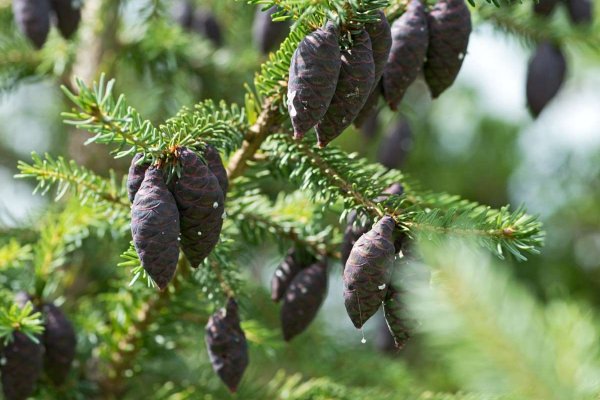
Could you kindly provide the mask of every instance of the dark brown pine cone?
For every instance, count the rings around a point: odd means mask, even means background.
[[[396,348],[401,349],[410,338],[410,331],[405,318],[403,318],[404,311],[404,307],[400,299],[400,293],[393,285],[389,285],[387,291],[384,304],[383,306],[385,319],[391,334],[394,339]]]
[[[549,16],[554,10],[559,2],[559,0],[539,0],[538,2],[534,1],[533,6],[534,13],[541,16]]]
[[[315,128],[319,147],[324,147],[343,132],[352,122],[365,103],[373,87],[374,79],[374,68],[373,55],[369,35],[364,30],[353,37],[352,47],[341,52],[341,68],[334,95],[327,111]]]
[[[424,66],[425,79],[433,98],[437,98],[441,93],[451,86],[460,71],[466,52],[472,27],[469,9],[463,0],[440,0],[431,10],[428,15],[429,37],[429,45],[427,53],[427,60]]]
[[[290,26],[287,21],[277,22],[273,21],[271,17],[277,10],[277,6],[274,6],[265,11],[262,11],[262,5],[258,5],[257,8],[254,19],[252,30],[254,43],[261,53],[265,55],[272,51],[276,50],[290,32]]]
[[[328,22],[324,28],[318,29],[305,37],[298,46],[292,57],[290,66],[287,96],[287,105],[294,131],[294,137],[300,138],[323,118],[332,100],[337,84],[341,66],[340,51],[338,41],[338,30],[333,23]]]
[[[42,307],[45,320],[45,330],[43,336],[43,343],[45,348],[44,363],[44,368],[46,373],[53,383],[60,386],[64,383],[69,373],[73,361],[75,357],[76,342],[77,342],[75,331],[71,323],[60,309],[52,304],[46,304]]]
[[[283,335],[285,341],[289,341],[294,337],[302,332],[308,327],[315,317],[325,298],[327,293],[327,266],[325,261],[320,261],[300,271],[295,277],[287,289],[284,296],[280,316]]]
[[[166,287],[175,274],[179,253],[179,246],[178,239],[180,231],[179,214],[174,198],[167,188],[163,176],[162,170],[151,166],[146,172],[143,182],[135,197],[132,207],[132,217],[131,226],[134,245],[145,270],[162,291]]]
[[[531,59],[528,67],[526,89],[528,107],[531,113],[534,117],[538,116],[549,102],[553,99],[560,89],[564,81],[566,70],[566,61],[563,54],[559,48],[548,42],[544,42],[539,44],[534,55]]]
[[[0,364],[0,368],[2,385],[4,396],[7,400],[24,400],[31,396],[35,389],[38,380],[41,374],[43,366],[43,346],[34,342],[28,336],[18,331],[14,331],[12,342],[4,347],[1,355],[5,362]]]
[[[145,164],[141,165],[137,164],[143,155],[140,152],[133,157],[129,170],[127,180],[127,184],[128,196],[131,203],[133,203],[136,194],[140,187],[144,179],[145,173],[149,166],[149,164]]]
[[[22,33],[29,38],[32,43],[39,49],[45,44],[50,27],[50,0],[13,0],[12,4],[15,21],[17,26]]]
[[[571,21],[575,24],[591,24],[593,19],[593,6],[591,0],[565,0]]]
[[[218,180],[205,163],[191,150],[184,148],[179,151],[179,160],[182,172],[180,177],[175,181],[173,192],[180,213],[181,229],[181,243],[182,249],[194,269],[212,252],[219,240],[223,222],[224,212],[224,195]]]
[[[204,156],[209,169],[217,179],[225,197],[226,197],[229,183],[227,173],[220,156],[218,151],[211,145],[207,145],[204,151]]]
[[[403,15],[392,24],[391,32],[392,38],[392,45],[384,72],[382,84],[384,98],[392,110],[396,110],[410,84],[414,81],[421,70],[426,56],[429,40],[427,18],[422,0],[412,0]]]
[[[238,313],[238,307],[234,299],[230,297],[226,308],[220,310],[211,316],[206,326],[206,332],[205,339],[211,363],[214,370],[220,378],[227,386],[231,392],[235,392],[237,388],[249,361],[247,344],[245,335],[240,325],[240,319]]]
[[[365,28],[370,37],[373,53],[374,67],[374,84],[370,94],[366,102],[354,121],[355,127],[361,127],[373,113],[375,113],[380,94],[380,83],[389,55],[392,44],[392,39],[390,27],[385,15],[380,9],[379,14],[380,22],[372,24],[367,24]]]
[[[404,118],[400,118],[397,123],[393,125],[381,142],[378,150],[377,159],[384,167],[392,169],[399,168],[403,165],[405,160],[412,145],[412,134],[410,126]]]
[[[57,21],[57,26],[61,34],[65,39],[69,39],[76,32],[81,19],[81,3],[75,0],[51,0],[51,5],[56,15]]]
[[[194,11],[190,27],[191,30],[203,36],[212,42],[215,47],[221,47],[223,44],[222,34],[220,25],[214,14],[209,9],[199,8]]]
[[[281,300],[289,285],[296,275],[299,272],[308,265],[315,262],[317,260],[312,255],[294,248],[291,248],[282,263],[278,265],[273,275],[271,282],[271,297],[273,301],[277,302]]]
[[[391,271],[390,267],[394,257],[395,250],[393,242],[395,223],[391,217],[385,216],[376,223],[370,231],[360,237],[353,247],[344,270],[344,299],[347,312],[355,327],[360,328],[379,308],[385,297],[387,287],[390,281]]]

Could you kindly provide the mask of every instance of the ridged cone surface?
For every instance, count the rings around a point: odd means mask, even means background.
[[[65,39],[69,39],[77,31],[81,18],[81,8],[75,6],[73,0],[51,0],[51,5],[57,17],[57,26],[61,34]]]
[[[217,179],[225,197],[226,197],[228,189],[229,183],[228,179],[227,172],[224,166],[219,153],[213,146],[207,145],[204,152],[204,156],[207,163],[208,167],[213,174]]]
[[[303,137],[305,133],[315,126],[324,116],[333,98],[340,72],[341,62],[337,28],[330,22],[323,28],[317,29],[302,40],[292,56],[289,74],[287,97],[287,105],[296,138]]]
[[[45,347],[44,364],[45,371],[54,384],[58,385],[62,385],[65,381],[68,375],[75,357],[76,344],[77,340],[75,331],[71,323],[60,309],[52,304],[46,304],[42,307],[45,320],[45,330],[43,336],[43,342]]]
[[[591,24],[593,20],[593,3],[589,0],[566,0],[567,7],[571,21],[575,24],[580,24],[582,25]]]
[[[240,319],[238,313],[238,308],[235,300],[229,298],[227,307],[218,311],[210,317],[206,327],[205,341],[207,346],[209,357],[213,368],[220,378],[227,386],[231,392],[235,392],[237,388],[249,361],[247,341],[244,333],[240,325]]]
[[[224,208],[224,195],[218,180],[210,170],[194,152],[184,148],[179,153],[179,159],[182,169],[182,174],[175,182],[173,192],[180,214],[181,228],[181,243],[182,249],[194,269],[210,254],[218,242],[223,224]]]
[[[388,59],[392,44],[392,39],[390,26],[383,11],[379,10],[379,14],[380,22],[365,25],[365,29],[369,36],[371,41],[374,64],[374,83],[370,95],[353,122],[356,127],[361,127],[371,114],[375,112],[378,102],[380,94],[380,82]]]
[[[280,313],[281,323],[284,340],[289,341],[294,337],[302,332],[308,327],[315,317],[325,298],[327,293],[327,267],[325,262],[318,262],[300,271],[291,282],[285,293]]]
[[[344,298],[346,310],[355,327],[360,328],[379,308],[385,297],[387,287],[390,281],[391,273],[390,266],[393,261],[394,255],[393,233],[395,226],[394,220],[390,216],[385,216],[373,226],[371,230],[359,238],[352,249],[344,270]]]
[[[396,124],[394,124],[386,134],[380,143],[377,155],[377,161],[387,168],[394,169],[400,168],[403,165],[412,144],[412,133],[409,123],[402,117]]]
[[[278,22],[274,22],[271,17],[277,10],[277,6],[274,6],[265,11],[262,11],[262,5],[258,5],[256,11],[253,23],[252,31],[254,43],[261,53],[265,55],[272,51],[276,50],[290,32],[290,26],[286,21]]]
[[[279,264],[274,273],[271,282],[271,299],[276,302],[280,301],[291,282],[297,274],[302,270],[303,266],[297,258],[296,255],[296,251],[293,247],[288,253],[282,262]]]
[[[429,31],[425,9],[423,3],[419,0],[412,0],[403,15],[393,23],[391,28],[392,40],[392,45],[383,76],[383,95],[391,110],[396,110],[406,91],[421,70],[426,57],[429,41]]]
[[[466,52],[472,27],[470,13],[468,8],[463,0],[440,0],[431,10],[428,15],[429,33],[430,37],[427,58],[424,68],[425,79],[433,98],[437,98],[444,91],[451,86],[460,71]]]
[[[149,166],[148,164],[142,165],[138,165],[137,163],[143,156],[140,152],[133,157],[129,170],[127,180],[127,185],[128,197],[131,203],[134,201],[135,195],[139,189],[144,179],[145,173]]]
[[[37,382],[42,372],[43,364],[43,355],[44,351],[42,346],[34,342],[21,332],[13,332],[13,341],[5,347],[2,352],[2,357],[5,362],[0,365],[0,369],[3,393],[6,400],[25,400],[34,392]]]
[[[534,117],[538,116],[549,102],[554,98],[559,91],[564,81],[566,70],[566,61],[563,54],[559,48],[547,42],[540,43],[535,52],[528,65],[526,88],[527,101],[529,110]]]
[[[16,24],[19,29],[38,49],[43,47],[50,29],[50,0],[13,0],[12,3],[13,12]]]
[[[134,245],[143,266],[148,275],[153,279],[161,290],[165,288],[175,274],[179,253],[179,246],[178,239],[180,231],[179,214],[174,198],[167,188],[163,176],[163,171],[151,166],[146,172],[145,177],[140,188],[136,194],[132,207],[132,217],[131,226]]]
[[[395,342],[395,346],[400,350],[410,338],[410,331],[404,318],[405,309],[400,299],[400,294],[393,285],[389,285],[385,298],[384,306],[384,316],[389,330]]]
[[[334,95],[327,111],[315,128],[319,146],[324,147],[343,132],[354,120],[370,95],[374,80],[374,66],[371,42],[368,34],[364,30],[353,37],[352,48],[341,51],[341,67]]]

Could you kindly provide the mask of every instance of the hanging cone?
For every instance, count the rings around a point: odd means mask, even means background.
[[[356,328],[361,328],[366,321],[378,310],[385,297],[387,286],[390,281],[391,272],[390,268],[394,255],[393,235],[395,227],[395,222],[391,217],[385,216],[373,226],[371,230],[359,238],[352,249],[344,270],[344,297],[346,309],[349,316]]]
[[[343,132],[352,122],[365,103],[371,91],[374,81],[374,66],[372,49],[369,36],[364,30],[353,37],[352,47],[341,52],[341,67],[334,96],[323,118],[316,126],[316,131],[319,147],[324,147]]]
[[[545,107],[556,95],[560,89],[563,83],[566,71],[566,61],[560,49],[549,42],[544,42],[539,44],[534,55],[531,59],[528,67],[526,89],[528,107],[532,115],[536,117],[540,114]]]
[[[277,49],[290,32],[290,24],[286,21],[276,22],[272,20],[272,16],[277,10],[277,6],[274,6],[263,12],[260,4],[257,8],[255,15],[252,29],[253,35],[253,40],[255,45],[263,55],[267,55],[268,53]]]
[[[295,277],[287,289],[284,297],[280,315],[283,336],[285,341],[289,341],[294,337],[304,331],[314,319],[326,296],[327,292],[327,266],[325,261],[320,261],[300,271]]]
[[[370,113],[366,116],[364,120],[358,121],[358,116],[354,123],[356,127],[360,127],[360,131],[363,137],[369,141],[375,138],[379,129],[379,116],[375,105]],[[376,102],[378,101],[379,93],[378,89],[376,89],[369,98],[373,97],[373,93],[377,93]],[[363,110],[368,106],[366,104]]]
[[[390,27],[384,13],[380,9],[379,14],[380,21],[378,23],[368,24],[365,27],[371,41],[374,64],[374,83],[369,96],[363,107],[355,119],[354,123],[356,127],[361,127],[372,114],[376,112],[377,105],[380,94],[380,88],[379,84],[385,68],[392,44],[392,39]]]
[[[300,138],[323,118],[332,100],[338,80],[341,64],[338,40],[338,31],[333,23],[328,22],[325,27],[318,29],[305,37],[300,43],[292,57],[289,74],[287,97],[287,105],[294,131],[294,138]]]
[[[591,0],[565,0],[571,21],[575,24],[588,25],[592,23],[593,19],[593,8]]]
[[[238,307],[234,299],[230,298],[227,303],[227,307],[220,310],[211,316],[206,326],[206,334],[205,339],[211,363],[214,370],[220,378],[227,386],[231,392],[235,392],[237,388],[249,361],[248,354],[248,349],[245,335],[240,325],[240,319],[238,313]]]
[[[282,263],[276,268],[271,281],[271,299],[276,302],[280,301],[291,282],[298,273],[299,272],[308,265],[309,265],[317,260],[310,254],[300,251],[295,248],[291,248]]]
[[[440,0],[431,10],[428,15],[429,33],[429,46],[427,52],[427,60],[424,66],[425,79],[433,98],[437,98],[444,91],[451,86],[460,71],[466,52],[472,27],[471,23],[470,12],[463,0]]]
[[[81,18],[81,9],[82,3],[72,0],[51,0],[51,5],[57,17],[57,26],[61,34],[65,39],[69,39],[77,31]]]
[[[71,323],[60,309],[52,304],[46,304],[42,307],[45,320],[43,339],[45,349],[44,362],[44,368],[46,373],[53,383],[60,386],[64,383],[70,371],[75,356],[76,342],[76,333]]]
[[[229,183],[227,173],[220,156],[218,151],[211,145],[207,145],[204,152],[204,156],[207,163],[208,167],[213,174],[217,179],[225,197],[227,193]]]
[[[412,146],[412,134],[409,123],[404,118],[400,118],[398,122],[394,125],[393,125],[379,145],[377,159],[381,164],[387,168],[394,169],[400,168],[404,163],[409,151]]]
[[[400,299],[400,294],[393,285],[389,285],[386,293],[384,305],[384,314],[387,325],[391,334],[394,339],[396,348],[402,349],[411,336],[406,321],[403,317],[404,307]]]
[[[421,70],[426,56],[429,40],[427,19],[423,3],[419,0],[412,0],[403,15],[392,24],[392,45],[383,76],[383,95],[391,110],[396,110],[410,84],[414,81]]]
[[[224,212],[224,195],[218,180],[210,170],[194,152],[183,147],[179,152],[179,160],[182,172],[180,177],[175,182],[173,192],[181,218],[181,248],[194,269],[210,254],[218,242],[222,228]]]
[[[12,4],[13,12],[16,24],[19,29],[34,45],[38,49],[42,48],[46,41],[50,26],[50,0],[13,0]]]
[[[133,158],[129,170],[127,180],[127,186],[128,196],[131,203],[133,203],[135,196],[141,185],[144,179],[145,173],[149,166],[148,164],[139,165],[138,162],[143,156],[141,153],[137,153]]]
[[[35,389],[38,380],[42,371],[44,349],[41,345],[34,342],[27,336],[19,331],[14,331],[12,338],[12,342],[4,347],[1,356],[4,360],[4,363],[0,363],[0,369],[3,392],[6,400],[24,400],[31,396]]]
[[[143,266],[145,270],[162,291],[174,276],[178,260],[179,252],[178,238],[180,231],[179,215],[173,195],[169,192],[164,181],[162,170],[151,166],[146,172],[143,182],[135,197],[132,207],[132,216],[131,227],[134,245]]]

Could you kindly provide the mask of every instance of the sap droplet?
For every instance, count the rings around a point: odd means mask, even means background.
[[[460,60],[464,59],[465,54],[462,52],[460,54],[459,52],[458,59]]]
[[[281,277],[283,276],[283,272],[281,270],[277,269],[275,272],[275,274],[277,277]]]
[[[365,344],[366,343],[366,339],[364,337],[361,339],[361,343]]]
[[[380,290],[384,290],[386,288],[386,284],[385,283],[383,284],[378,286],[379,291]]]
[[[216,208],[214,209],[218,208],[219,205],[218,202],[214,202],[213,204],[213,208]]]
[[[198,231],[197,235],[200,236],[202,235],[202,232],[200,231]]]
[[[304,287],[301,288],[301,293],[304,294],[305,294],[309,291]]]

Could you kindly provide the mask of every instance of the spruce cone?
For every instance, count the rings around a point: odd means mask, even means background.
[[[353,44],[351,48],[341,51],[341,67],[337,84],[333,98],[323,118],[316,126],[316,130],[319,147],[324,147],[343,132],[353,121],[364,105],[373,88],[374,78],[374,66],[372,49],[369,36],[366,31],[362,31],[353,37]]]
[[[45,347],[44,366],[45,371],[53,383],[60,386],[64,383],[69,373],[73,361],[75,357],[76,341],[76,334],[72,325],[61,310],[53,304],[46,304],[42,307],[45,318],[45,330],[43,336],[43,342]]]
[[[338,31],[333,23],[328,22],[324,28],[318,29],[305,37],[300,43],[292,57],[289,73],[287,100],[288,109],[294,130],[294,138],[300,138],[323,118],[332,100],[337,84],[341,66],[340,53],[338,42]]]
[[[325,261],[320,261],[300,271],[292,281],[286,291],[280,315],[284,340],[288,341],[305,330],[315,317],[325,298],[327,291],[327,266]]]
[[[384,316],[390,332],[394,340],[396,348],[402,349],[411,336],[406,322],[402,317],[404,312],[402,303],[399,297],[400,294],[393,285],[389,285],[386,293],[384,305]]]
[[[148,164],[141,165],[136,163],[141,159],[143,155],[141,153],[137,153],[133,158],[130,166],[128,175],[127,180],[127,184],[128,196],[131,203],[133,203],[135,196],[141,185],[144,179],[145,173],[149,166]]]
[[[554,10],[559,1],[560,0],[540,0],[537,2],[534,1],[533,6],[533,10],[535,14],[542,16],[549,16]]]
[[[379,116],[376,107],[379,95],[379,89],[376,89],[369,98],[375,97],[375,104],[370,112],[364,117],[359,121],[360,114],[354,122],[355,126],[359,127],[361,133],[365,139],[370,140],[375,138],[379,129]],[[362,111],[364,111],[368,104],[365,104]]]
[[[252,29],[254,43],[261,53],[265,55],[274,50],[276,50],[287,36],[290,30],[290,25],[286,22],[276,22],[272,20],[272,16],[277,10],[277,6],[274,6],[265,11],[262,11],[262,6],[257,6]]]
[[[370,37],[373,53],[374,67],[374,84],[368,98],[363,107],[355,119],[354,124],[356,127],[360,127],[366,122],[370,115],[374,113],[377,105],[380,93],[380,83],[389,55],[392,44],[392,36],[389,24],[384,14],[380,9],[379,14],[380,22],[366,25],[365,28]]]
[[[223,224],[224,204],[224,195],[218,180],[210,170],[194,152],[183,147],[179,152],[179,158],[182,168],[182,173],[180,178],[175,181],[173,192],[180,214],[181,228],[181,243],[182,249],[194,269],[210,254],[218,242]]]
[[[271,297],[273,301],[277,302],[281,300],[285,292],[293,279],[307,264],[315,261],[314,256],[307,257],[303,257],[296,248],[291,248],[282,263],[277,266],[271,281]]]
[[[206,326],[206,334],[205,339],[211,363],[214,370],[220,378],[227,386],[231,392],[235,392],[249,361],[247,344],[245,334],[241,328],[237,305],[234,299],[229,298],[226,309],[222,309],[211,316]]]
[[[212,42],[215,47],[221,47],[223,43],[221,29],[219,23],[214,15],[209,10],[200,8],[195,10],[190,27],[191,30],[203,36]]]
[[[50,0],[13,0],[12,4],[15,21],[18,28],[34,45],[38,49],[42,48],[47,38],[50,27]]]
[[[529,110],[534,117],[537,117],[548,103],[553,99],[560,89],[563,83],[566,71],[566,61],[563,54],[559,48],[547,42],[543,42],[537,48],[535,53],[529,63],[527,75],[526,93]]]
[[[61,34],[65,39],[69,39],[76,32],[81,19],[81,5],[79,2],[72,0],[51,0],[51,5],[57,17],[57,26]]]
[[[169,192],[164,181],[162,170],[151,166],[146,172],[143,182],[135,197],[132,208],[132,217],[131,226],[134,245],[143,266],[147,273],[156,283],[162,291],[174,276],[178,260],[179,251],[178,238],[180,231],[179,215],[173,195]]]
[[[591,24],[593,19],[592,4],[590,0],[565,0],[571,21],[575,24]]]
[[[390,265],[393,260],[395,250],[393,242],[395,223],[391,217],[385,216],[373,226],[371,230],[360,237],[354,245],[344,269],[344,299],[347,312],[355,327],[360,328],[379,308],[385,297],[387,286],[390,281]]]
[[[353,122],[354,126],[361,129],[368,125],[371,120],[371,118],[375,118],[377,115],[377,106],[379,102],[379,98],[381,94],[382,84],[381,85],[382,80],[380,79],[373,90],[371,92],[365,103]]]
[[[412,144],[412,134],[410,126],[406,120],[401,118],[388,132],[380,144],[377,157],[378,161],[384,166],[391,169],[400,168],[403,164],[407,156],[409,150]]]
[[[454,82],[461,68],[466,52],[472,27],[471,23],[470,12],[463,0],[440,0],[431,10],[428,15],[429,33],[429,46],[427,52],[427,60],[424,66],[425,79],[433,98],[436,98]]]
[[[429,40],[427,18],[422,0],[412,0],[404,14],[392,24],[392,45],[384,72],[383,79],[383,95],[391,110],[396,110],[410,84],[414,81],[421,70],[426,56]]]
[[[24,334],[18,331],[14,331],[12,342],[5,347],[2,352],[2,356],[5,362],[0,364],[1,378],[4,396],[8,400],[25,400],[34,392],[36,384],[42,372],[43,358],[44,351],[42,346],[34,342]]]
[[[228,179],[227,172],[223,164],[220,156],[218,151],[211,145],[207,145],[204,152],[204,156],[208,167],[213,174],[217,179],[222,190],[224,197],[226,197],[229,182]]]

